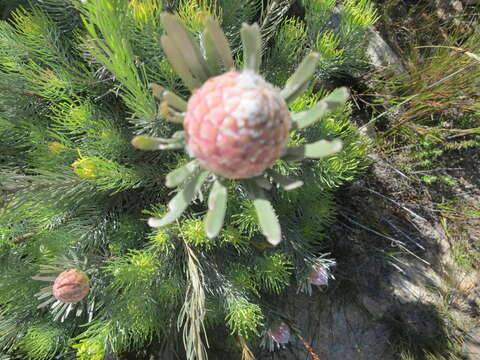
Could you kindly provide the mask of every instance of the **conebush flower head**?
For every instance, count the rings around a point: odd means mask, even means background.
[[[208,18],[199,45],[175,15],[162,13],[161,20],[166,32],[161,39],[163,49],[171,65],[193,94],[188,101],[156,84],[150,84],[154,94],[161,101],[159,109],[160,115],[170,121],[183,125],[183,131],[178,131],[170,139],[138,136],[131,141],[134,146],[143,150],[185,149],[194,160],[168,174],[165,181],[168,187],[179,187],[179,191],[168,204],[168,212],[163,218],[150,218],[149,224],[154,227],[166,226],[179,218],[200,190],[210,183],[211,189],[208,199],[208,212],[205,219],[205,232],[210,239],[216,237],[222,228],[227,204],[227,194],[226,179],[233,179],[240,182],[255,207],[261,231],[272,245],[277,245],[282,239],[280,224],[273,208],[264,191],[270,189],[272,182],[276,182],[286,190],[292,190],[302,185],[302,181],[286,177],[270,169],[277,160],[300,161],[305,158],[320,159],[341,150],[341,141],[319,140],[313,143],[287,147],[290,130],[305,128],[345,102],[349,92],[344,88],[338,88],[307,111],[299,113],[290,113],[287,106],[309,87],[320,56],[315,53],[308,54],[281,90],[265,81],[259,73],[261,64],[262,42],[259,26],[243,24],[241,31],[244,69],[236,69],[228,42],[219,25],[212,19]]]
[[[49,284],[38,291],[35,296],[39,302],[37,308],[48,308],[53,316],[53,320],[63,322],[68,318],[69,314],[73,314],[78,317],[87,312],[89,321],[92,319],[93,314],[94,296],[91,296],[92,284],[89,274],[91,270],[85,268],[87,264],[86,260],[77,258],[74,254],[70,256],[63,256],[48,264],[40,264],[39,273],[31,278]]]
[[[89,290],[89,280],[87,275],[83,272],[77,269],[71,269],[61,273],[55,280],[53,284],[52,292],[54,297],[61,302],[66,303],[76,303],[82,300],[88,294]]]
[[[187,147],[191,155],[196,158],[203,167],[220,176],[232,179],[249,178],[260,175],[280,157],[288,139],[290,124],[290,115],[286,104],[279,91],[257,74],[249,70],[241,72],[232,70],[228,72],[208,80],[193,95],[188,102],[184,125],[188,141]]]
[[[286,344],[289,342],[290,338],[290,330],[288,325],[283,322],[268,330],[268,334],[276,343],[281,344]]]
[[[286,346],[291,340],[291,329],[284,321],[277,323],[270,327],[266,332],[262,339],[260,346],[266,349],[271,352],[278,348],[282,348]]]
[[[329,277],[331,276],[329,273],[329,268],[325,266],[321,265],[317,265],[312,268],[312,269],[309,275],[309,280],[310,284],[320,286],[327,286],[329,281]]]

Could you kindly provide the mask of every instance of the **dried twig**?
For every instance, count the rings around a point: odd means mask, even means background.
[[[207,360],[206,348],[203,342],[203,336],[206,340],[206,334],[203,322],[206,314],[205,301],[205,295],[203,287],[203,274],[200,268],[199,261],[195,254],[186,241],[183,242],[187,260],[186,267],[186,272],[188,280],[188,286],[185,301],[178,317],[177,325],[179,329],[183,326],[183,339],[188,359]],[[208,348],[208,340],[206,345]]]
[[[28,232],[28,233],[21,235],[20,235],[13,239],[13,243],[20,243],[29,239],[35,235],[35,233],[33,232]]]
[[[376,191],[366,187],[362,187],[366,190],[389,201],[391,202],[400,208],[404,210],[409,214],[413,216],[418,219],[423,220],[421,221],[427,222],[427,220],[414,212],[411,210],[402,205],[396,201]]]
[[[307,342],[303,337],[299,336],[299,339],[303,344],[312,358],[312,360],[321,360],[318,354],[315,353],[313,348],[310,343]]]
[[[239,336],[239,341],[240,345],[242,348],[242,360],[255,360],[254,354],[252,352],[249,348],[245,340],[242,336]]]
[[[441,168],[437,168],[428,170],[423,170],[415,171],[411,172],[411,174],[415,174],[430,173],[440,171],[457,171],[465,169],[463,168],[452,168],[445,167]]]
[[[381,159],[381,162],[389,167],[398,174],[403,177],[409,180],[411,179],[405,174],[396,168],[394,166],[384,159]],[[375,160],[375,159],[372,155],[371,157]]]
[[[416,241],[410,237],[403,231],[392,222],[391,222],[388,220],[385,221],[396,231],[402,235],[406,238],[411,242],[418,246],[420,249],[425,250],[425,247],[420,244]]]
[[[340,212],[339,214],[352,223],[367,231],[368,231],[388,240],[395,244],[407,253],[413,256],[424,263],[428,265],[432,265],[429,262],[423,259],[414,253],[406,247],[405,243],[399,240],[389,236],[381,233],[357,222],[346,215]]]

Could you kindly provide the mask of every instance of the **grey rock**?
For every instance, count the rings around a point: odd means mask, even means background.
[[[301,334],[312,347],[314,352],[322,359],[337,360],[341,359],[358,360],[393,360],[394,358],[390,351],[389,337],[390,335],[388,327],[379,320],[373,319],[370,313],[360,306],[350,303],[339,303],[334,299],[328,299],[322,298],[322,294],[315,294],[311,297],[297,296],[295,303],[290,311],[294,313],[293,322],[297,324]],[[296,341],[288,345],[288,349],[279,349],[273,354],[259,357],[258,360],[277,359],[288,360],[309,358],[304,345],[300,340]]]
[[[330,359],[385,360],[389,359],[385,355],[388,348],[388,329],[382,324],[376,321],[372,321],[371,317],[353,304],[346,304],[343,306],[337,304],[333,304],[325,308],[320,317],[316,322],[310,324],[312,337],[311,342],[316,345],[320,358]]]
[[[367,48],[367,55],[369,58],[371,64],[377,69],[382,69],[389,68],[395,72],[403,72],[404,68],[400,58],[392,49],[376,30],[371,27],[368,31],[370,37],[369,42]]]
[[[379,296],[375,297],[367,295],[363,295],[360,299],[361,303],[374,319],[381,319],[387,312],[391,305],[388,300]]]

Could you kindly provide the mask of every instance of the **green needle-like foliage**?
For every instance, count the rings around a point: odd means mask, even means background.
[[[155,0],[45,0],[26,3],[9,14],[9,21],[0,20],[0,295],[0,357],[27,359],[102,359],[127,353],[136,358],[149,355],[165,358],[207,359],[217,330],[230,335],[232,358],[239,358],[235,342],[241,337],[253,350],[279,314],[267,296],[282,297],[288,286],[305,290],[310,270],[319,263],[329,267],[333,261],[319,251],[329,225],[335,220],[334,190],[365,168],[368,147],[349,120],[351,112],[344,89],[329,94],[320,89],[324,79],[361,69],[365,28],[376,19],[369,1],[347,1],[334,10],[335,1],[304,0],[305,17],[291,17],[290,1],[228,0],[188,0],[175,2]],[[296,124],[288,142],[296,161],[281,159],[262,176],[241,183],[216,177],[205,170],[183,150],[185,139],[181,123],[191,91],[212,75],[234,68],[258,69],[275,86],[288,89],[285,95]],[[90,293],[77,304],[63,304],[52,297],[52,280],[59,272],[76,268],[89,275]],[[162,46],[190,52],[191,57],[167,55]],[[242,39],[251,35],[250,48],[243,57]],[[308,74],[295,72],[306,56]],[[148,218],[161,220],[162,228],[150,228]],[[183,33],[173,19],[180,18],[187,29]],[[336,12],[341,20],[338,28],[330,21]],[[190,48],[179,48],[179,41],[190,41]],[[163,14],[166,9],[177,14]]]

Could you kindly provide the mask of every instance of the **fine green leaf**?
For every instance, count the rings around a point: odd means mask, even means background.
[[[335,90],[330,94],[317,103],[314,107],[293,117],[292,122],[293,127],[299,129],[304,128],[311,125],[320,119],[328,113],[334,110],[345,103],[349,95],[348,91],[344,86]]]
[[[155,103],[152,95],[147,89],[147,84],[142,73],[143,66],[137,66],[136,61],[135,42],[133,33],[129,31],[127,10],[128,2],[124,1],[96,0],[98,1],[85,1],[81,8],[84,25],[87,34],[82,35],[86,48],[93,58],[108,70],[122,86],[122,96],[128,105],[136,114],[135,118],[150,119],[154,117]],[[43,46],[57,46],[68,39],[51,39],[52,45],[47,45],[46,38]],[[68,61],[62,57],[58,59],[57,66],[67,66]],[[62,55],[72,53],[65,48],[61,51]],[[36,1],[33,3],[44,3],[47,1]],[[34,31],[31,25],[28,32]],[[3,48],[3,38],[0,42]],[[76,7],[70,2],[72,8]],[[81,30],[78,34],[85,32]]]
[[[55,314],[53,319],[56,321],[60,319],[70,305],[71,304],[64,303],[60,303],[61,305],[57,307],[53,310],[54,315]]]
[[[165,226],[170,224],[180,217],[194,198],[196,194],[196,192],[206,180],[209,173],[205,171],[202,171],[192,176],[182,189],[172,198],[168,205],[169,211],[164,217],[160,219],[156,218],[150,218],[147,223],[152,227],[160,227]]]
[[[50,291],[36,293],[35,295],[38,300],[40,300],[44,299],[48,297],[51,297],[52,293],[52,289],[50,289]]]
[[[284,98],[287,103],[291,103],[292,101],[303,93],[308,86],[315,72],[315,70],[319,61],[320,57],[317,53],[309,53],[302,61],[297,69],[292,76],[288,79],[286,84],[284,88],[281,92],[282,97]]]
[[[245,68],[253,71],[258,73],[260,68],[261,62],[261,45],[262,43],[260,31],[258,24],[249,25],[244,23],[240,32],[243,45],[243,49]]]
[[[33,276],[32,278],[33,280],[48,281],[53,281],[57,278],[55,277],[51,277],[37,276]]]
[[[52,302],[56,300],[52,295],[50,292],[49,296],[51,296],[50,298],[45,301],[41,303],[37,306],[37,309],[40,309],[47,306],[48,305]]]
[[[166,177],[166,186],[170,188],[176,187],[184,182],[198,167],[198,162],[195,160],[170,172]]]
[[[211,239],[216,237],[220,231],[223,225],[226,210],[227,200],[227,188],[218,181],[215,181],[209,196],[208,203],[208,207],[209,209],[205,219],[205,227],[207,236]]]

